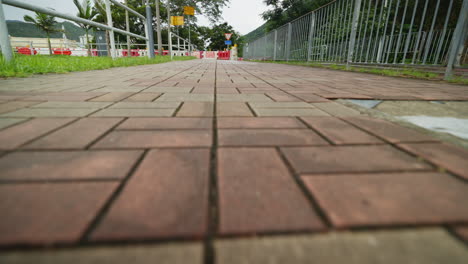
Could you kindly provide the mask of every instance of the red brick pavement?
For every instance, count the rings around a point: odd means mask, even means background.
[[[49,75],[29,78],[0,80],[0,190],[0,247],[19,249],[23,246],[72,245],[137,241],[176,241],[180,239],[204,242],[209,253],[213,239],[240,236],[310,233],[360,229],[372,230],[403,226],[417,230],[421,225],[446,229],[466,239],[468,220],[468,152],[397,124],[364,116],[331,100],[337,98],[372,98],[433,100],[468,100],[468,87],[421,81],[280,65],[192,61],[191,62],[69,74],[65,77]],[[318,109],[315,103],[330,105]]]

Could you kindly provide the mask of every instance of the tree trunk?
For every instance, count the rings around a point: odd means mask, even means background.
[[[87,28],[85,29],[86,35],[86,40],[87,44],[86,42],[88,57],[92,56],[91,55],[91,48],[89,42],[89,28]]]
[[[51,45],[49,32],[46,33],[47,37],[49,50],[49,55],[52,55],[52,49]]]
[[[106,30],[106,40],[107,54],[110,58],[111,56],[110,45],[110,41],[109,32],[110,31]]]

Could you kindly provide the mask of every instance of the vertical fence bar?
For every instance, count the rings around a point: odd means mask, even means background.
[[[385,64],[387,64],[389,59],[390,55],[391,48],[393,44],[393,38],[396,22],[398,14],[399,4],[400,6],[400,0],[398,0],[397,3],[395,10],[395,11],[392,28],[391,31],[389,42],[386,55]]]
[[[443,44],[447,30],[448,23],[450,16],[453,4],[453,0],[450,0],[450,3],[447,11],[446,18],[444,24],[443,30],[440,37],[436,53],[436,56],[433,63],[435,65],[437,64],[440,56],[440,54]]]
[[[422,29],[424,25],[424,22],[427,9],[429,0],[426,0],[423,12],[423,16],[421,20],[419,31],[417,37],[413,55],[412,62],[411,64],[414,64],[416,59],[416,54],[417,56],[420,41]]]
[[[354,51],[356,38],[356,32],[358,24],[360,7],[361,7],[361,0],[355,0],[355,3],[353,15],[351,32],[349,44],[348,53],[347,64],[347,68],[349,68],[349,64],[354,61],[353,60]]]
[[[129,15],[128,10],[125,10],[125,15],[126,27],[126,31],[130,32],[130,28]],[[127,35],[126,37],[127,43],[127,57],[130,57],[131,55],[130,38],[131,37]],[[128,6],[128,2],[129,1],[125,0],[125,5]],[[90,54],[87,55],[90,56]]]
[[[380,12],[378,25],[374,43],[374,47],[372,52],[372,56],[371,60],[377,62],[377,58],[378,52],[379,43],[380,35],[379,36],[380,31],[380,27],[382,20],[384,12],[383,13],[384,9],[385,1],[387,0],[382,0],[380,7]]]
[[[336,2],[333,4],[335,11],[333,19],[334,28],[333,33],[334,31],[333,38],[333,45],[332,56],[332,60],[336,62],[337,60],[337,52],[338,38],[339,26],[341,26],[340,23],[337,23],[339,20],[341,10],[340,9],[341,2]]]
[[[285,50],[286,52],[286,60],[289,61],[291,50],[291,35],[292,28],[291,23],[288,23],[287,30],[287,41]]]
[[[440,0],[438,0],[436,6],[434,13],[432,22],[427,41],[426,42],[426,47],[423,60],[423,64],[426,64],[427,59],[430,47],[431,47],[432,41],[433,32],[435,24],[435,23],[437,19],[438,10],[440,5]]]
[[[318,17],[319,17],[317,25],[317,29],[319,30],[317,33],[317,38],[314,42],[313,48],[314,52],[313,60],[316,61],[318,60],[318,54],[317,50],[320,50],[321,38],[322,38],[323,22],[322,17],[323,13],[321,8],[318,12]]]
[[[3,58],[3,59],[8,62],[12,60],[13,60],[13,53],[9,37],[8,30],[4,13],[2,0],[0,0],[0,42]]]
[[[379,0],[376,0],[374,8],[374,12],[372,22],[371,28],[371,32],[367,42],[368,42],[365,59],[365,63],[369,62],[368,61],[370,48],[371,48],[371,43],[373,39],[373,34],[375,22],[375,20],[377,13],[377,8]]]
[[[111,45],[110,49],[111,53],[111,56],[114,60],[116,57],[116,55],[114,31],[112,29],[110,30],[109,31],[110,45]],[[106,8],[106,12],[108,24],[109,27],[113,27],[113,22],[111,13],[110,2],[109,0],[105,0]],[[148,37],[147,34],[146,37]]]
[[[362,28],[364,24],[364,16],[360,16],[360,19],[358,19],[359,28],[357,30],[357,48],[355,52],[356,61],[355,61],[356,63],[359,59],[358,60],[359,54],[359,45],[361,42],[361,38]],[[363,0],[365,1],[363,5],[362,3],[362,10],[360,10],[360,14],[364,14],[365,13],[366,1],[367,0]]]
[[[343,47],[343,62],[346,62],[347,60],[348,51],[349,51],[347,44],[349,43],[349,39],[351,34],[352,26],[352,17],[351,12],[353,8],[353,1],[349,2],[350,1],[346,1],[346,7],[347,5],[346,12],[347,13],[349,13],[348,19],[346,22],[346,39],[344,40]]]
[[[277,55],[277,31],[275,28],[274,33],[274,42],[273,46],[274,44],[273,48],[274,46],[273,55],[273,60],[276,61]]]
[[[459,46],[464,44],[466,38],[466,34],[463,34],[468,23],[468,0],[463,0],[462,6],[455,30],[453,34],[452,41],[449,52],[449,56],[444,79],[447,80],[451,79],[453,75],[453,68],[456,61],[459,50]]]
[[[346,23],[345,25],[346,17],[347,13],[345,9],[346,5],[346,1],[341,1],[342,5],[339,13],[341,18],[340,25],[338,28],[337,38],[337,42],[336,53],[337,62],[341,61],[342,51],[343,37],[342,39],[343,33],[343,28],[345,28]]]
[[[153,35],[152,18],[151,7],[150,9],[149,1],[146,1],[146,20],[148,32],[147,36],[148,40],[148,44],[147,48],[148,52],[148,57],[150,58],[154,58],[154,40]]]
[[[172,37],[171,30],[171,23],[170,6],[170,0],[167,0],[167,7],[168,25],[168,39],[169,51],[171,59],[172,61],[173,57]]]
[[[380,63],[382,58],[384,55],[382,54],[385,48],[385,42],[387,29],[388,21],[390,16],[390,12],[387,11],[391,9],[391,8],[393,0],[390,0],[389,4],[389,8],[387,9],[388,5],[386,5],[387,3],[386,1],[383,7],[383,9],[384,7],[386,12],[387,10],[385,25],[383,30],[383,34],[379,42],[378,52],[377,57],[377,62]]]
[[[367,37],[368,17],[369,18],[372,1],[370,0],[364,0],[368,2],[368,6],[367,15],[364,17],[363,15],[363,21],[365,25],[364,27],[364,31],[362,35],[360,46],[359,61],[360,62],[362,62],[364,49],[365,43],[365,41]],[[364,15],[364,12],[363,13]]]
[[[416,0],[416,2],[414,6],[413,12],[409,29],[403,53],[402,64],[405,64],[406,57],[410,44],[412,36],[412,30],[414,22],[419,0]]]
[[[310,60],[312,49],[312,45],[313,37],[315,33],[315,12],[311,14],[310,24],[308,40],[307,58],[307,61],[311,61]]]
[[[402,37],[403,27],[406,16],[407,9],[408,5],[408,0],[406,0],[404,9],[402,19],[400,23],[400,29],[399,33],[395,50],[394,61],[393,59],[393,64],[395,64],[397,63],[397,59],[398,51],[399,51]]]

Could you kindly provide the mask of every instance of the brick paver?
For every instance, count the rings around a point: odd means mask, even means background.
[[[330,218],[333,224],[338,227],[410,224],[432,224],[452,222],[466,222],[468,218],[468,208],[464,205],[468,195],[468,186],[459,182],[458,180],[448,175],[436,173],[409,173],[387,174],[369,174],[353,175],[349,174],[337,175],[312,175],[303,177],[307,186]]]
[[[86,183],[52,184],[42,183],[40,184],[22,184],[0,185],[0,210],[2,214],[2,221],[0,221],[0,230],[2,234],[0,238],[0,245],[19,244],[51,244],[61,242],[77,242],[83,234],[87,227],[94,218],[103,204],[116,187],[117,183]]]
[[[336,173],[359,172],[378,172],[393,171],[416,170],[428,170],[432,166],[419,161],[405,153],[390,146],[382,145],[374,146],[343,146],[321,147],[297,147],[281,148],[286,157],[298,173]],[[368,158],[365,160],[361,159]]]
[[[203,264],[203,247],[201,243],[172,243],[165,245],[147,245],[125,246],[99,246],[91,248],[71,249],[63,249],[56,251],[42,251],[38,250],[25,253],[18,251],[8,253],[0,254],[0,263],[28,264],[32,263],[39,264],[44,264],[57,263],[61,264],[90,263],[102,263],[125,264],[131,263],[136,264],[146,264],[150,263],[167,264]]]
[[[205,149],[181,149],[179,150],[154,150],[149,153],[123,190],[120,196],[92,235],[92,240],[103,240],[114,239],[118,240],[129,239],[146,239],[162,237],[201,237],[206,231],[207,223],[209,172],[209,151]]]
[[[357,263],[361,264],[388,263],[465,263],[468,256],[465,244],[468,222],[467,151],[406,127],[367,115],[344,105],[334,99],[451,100],[468,101],[468,86],[285,65],[194,60],[190,61],[65,74],[0,80],[0,263],[79,263],[83,262],[142,263]]]
[[[257,233],[273,231],[312,230],[322,229],[323,225],[302,193],[274,148],[261,148],[243,149],[221,148],[219,152],[219,184],[220,224],[220,232],[225,234],[238,233]]]
[[[252,239],[220,240],[216,242],[217,256],[217,263],[233,264],[242,263],[282,263],[303,264],[316,263],[339,264],[343,263],[354,264],[370,263],[385,264],[403,263],[432,264],[441,264],[446,263],[461,264],[465,263],[468,256],[467,250],[442,229],[423,229],[421,230],[403,230],[376,232],[368,232],[318,235],[314,236],[288,236],[256,238]]]
[[[119,179],[125,177],[142,153],[141,151],[62,151],[58,152],[49,151],[45,152],[16,152],[5,155],[0,161],[0,181],[9,180],[9,181],[28,180],[34,181],[41,180],[51,180],[55,179],[64,180],[89,179]]]

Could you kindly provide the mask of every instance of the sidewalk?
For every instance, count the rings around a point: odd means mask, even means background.
[[[427,135],[397,124],[364,115],[358,111],[338,103],[334,99],[422,100],[447,100],[468,101],[468,86],[284,65],[240,62],[191,61],[17,79],[0,80],[0,263],[197,263],[357,263],[425,263],[468,263],[468,150],[444,143]]]

